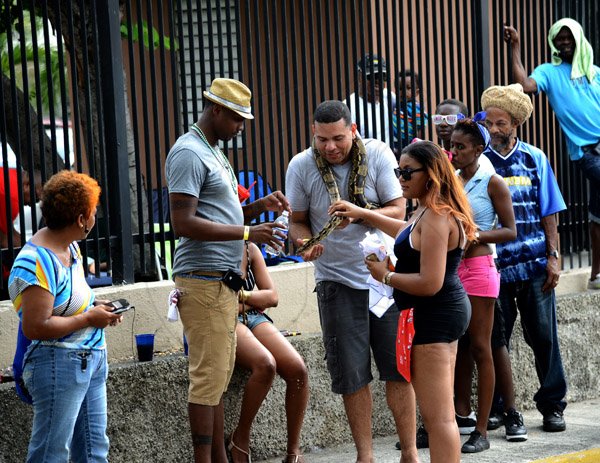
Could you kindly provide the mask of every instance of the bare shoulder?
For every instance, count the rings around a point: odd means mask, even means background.
[[[510,191],[506,183],[502,177],[497,174],[492,175],[488,184],[488,193],[493,194],[501,194],[508,193],[510,196]]]
[[[261,250],[260,249],[256,244],[252,242],[248,242],[249,250],[250,253],[252,257],[254,257],[260,255],[262,256]]]
[[[437,212],[428,209],[424,214],[417,227],[420,234],[426,236],[430,239],[436,238],[445,241],[446,237],[453,233],[457,227],[456,222],[450,215],[450,214],[444,211]]]
[[[422,223],[435,227],[446,226],[452,221],[453,221],[451,215],[446,211],[434,211],[430,209],[427,209],[424,214],[421,220]]]

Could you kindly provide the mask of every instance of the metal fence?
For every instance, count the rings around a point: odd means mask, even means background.
[[[168,205],[163,169],[168,149],[202,111],[201,91],[217,76],[239,78],[252,88],[255,120],[247,124],[246,131],[224,147],[244,186],[258,179],[252,190],[254,198],[265,194],[268,188],[285,190],[285,171],[291,157],[311,144],[311,112],[324,99],[346,99],[374,88],[374,81],[360,80],[356,62],[367,53],[376,53],[387,60],[387,72],[379,85],[387,88],[372,119],[386,116],[392,127],[392,110],[385,114],[384,107],[420,102],[422,118],[409,123],[424,125],[424,138],[437,139],[425,113],[433,113],[439,101],[448,98],[461,99],[474,114],[479,107],[479,95],[488,85],[510,83],[509,51],[502,41],[502,24],[511,23],[521,31],[525,69],[550,60],[545,34],[554,20],[567,15],[581,21],[596,51],[600,49],[600,35],[593,23],[599,16],[597,1],[421,0],[76,0],[68,3],[57,0],[2,0],[0,7],[0,46],[2,69],[0,128],[5,196],[0,214],[6,225],[1,262],[6,270],[29,232],[38,229],[40,216],[34,207],[28,214],[20,185],[24,174],[35,183],[34,169],[45,179],[64,166],[86,172],[98,179],[103,189],[98,225],[82,247],[84,254],[96,263],[91,273],[117,283],[159,278],[159,261],[169,261],[175,242],[169,226]],[[587,185],[569,163],[564,141],[544,96],[534,97],[535,115],[520,131],[521,137],[548,153],[569,208],[560,217],[561,249],[570,266],[588,266]],[[407,97],[399,74],[409,71],[419,74],[420,94]],[[367,125],[359,128],[366,137],[374,130]],[[19,212],[15,236],[10,223]],[[381,137],[392,142],[392,128]]]

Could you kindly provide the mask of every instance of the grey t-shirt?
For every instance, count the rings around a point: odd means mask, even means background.
[[[335,230],[323,241],[324,251],[321,257],[314,261],[316,281],[335,281],[357,289],[368,289],[367,279],[369,274],[364,263],[364,258],[358,243],[362,241],[367,231],[372,232],[374,228],[359,224],[351,224],[341,230]],[[286,194],[291,204],[292,210],[300,212],[308,211],[312,234],[318,233],[329,220],[327,210],[330,205],[329,195],[315,162],[313,149],[309,148],[293,157],[289,165],[286,176]],[[365,195],[368,201],[382,205],[402,196],[401,188],[393,170],[397,166],[397,162],[390,148],[384,143],[374,139],[364,139],[368,160],[368,171],[365,187]],[[348,183],[351,167],[351,162],[331,167],[342,199],[348,200]]]
[[[222,224],[243,225],[244,221],[243,212],[237,194],[237,180],[235,184],[235,191],[228,171],[206,144],[195,134],[188,132],[180,137],[172,147],[167,157],[165,170],[169,192],[186,194],[198,198],[196,215],[201,218]],[[241,261],[243,249],[243,240],[225,241],[201,241],[181,236],[175,252],[173,275],[194,271],[222,271],[233,270],[240,273]]]

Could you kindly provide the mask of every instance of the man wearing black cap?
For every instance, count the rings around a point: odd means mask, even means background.
[[[188,406],[195,462],[227,461],[224,444],[223,425],[224,415],[222,397],[227,388],[234,366],[236,341],[235,337],[238,309],[238,291],[241,286],[241,262],[244,240],[279,246],[280,242],[276,236],[286,237],[274,228],[281,225],[268,223],[252,226],[244,225],[265,211],[289,210],[289,203],[281,192],[277,191],[242,208],[239,201],[237,179],[227,157],[218,146],[218,140],[227,141],[237,136],[243,129],[246,119],[253,119],[250,106],[251,92],[244,84],[232,79],[217,78],[204,93],[205,103],[204,110],[198,122],[179,138],[169,152],[166,163],[166,175],[169,191],[171,218],[175,233],[179,238],[173,266],[176,287],[179,292],[178,307],[189,348],[189,379]]]
[[[358,63],[358,92],[351,94],[348,100],[344,100],[350,109],[353,122],[357,124],[360,135],[365,138],[375,138],[392,146],[391,110],[395,103],[395,95],[391,92],[391,102],[387,100],[390,96],[386,87],[387,67],[385,59],[375,54],[366,54]]]

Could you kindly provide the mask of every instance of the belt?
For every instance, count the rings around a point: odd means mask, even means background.
[[[218,280],[222,280],[226,272],[214,271],[195,271],[191,272],[183,273],[176,275],[183,278],[187,278],[207,280],[217,281]]]

